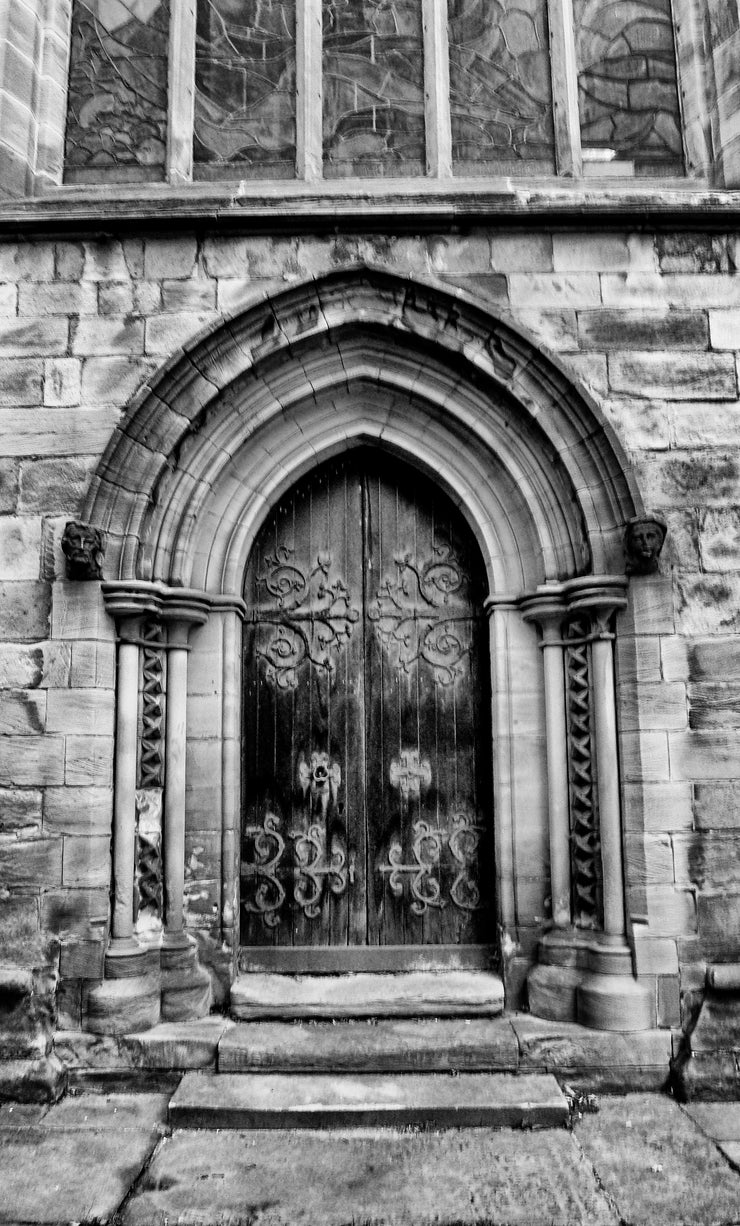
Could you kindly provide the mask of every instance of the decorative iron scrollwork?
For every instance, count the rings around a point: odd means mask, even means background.
[[[450,888],[450,895],[454,903],[463,910],[474,911],[482,908],[480,889],[477,881],[470,871],[477,866],[479,845],[484,834],[484,827],[473,822],[468,814],[462,811],[454,814],[451,819],[452,830],[448,838],[448,845],[453,857],[461,867]]]
[[[419,798],[422,786],[429,787],[432,780],[431,766],[427,758],[422,759],[418,750],[400,750],[399,759],[392,759],[390,766],[389,775],[391,786],[400,790],[402,796],[406,801],[411,796]]]
[[[305,830],[292,830],[289,835],[295,840],[296,865],[294,869],[294,884],[293,891],[295,902],[300,906],[307,918],[319,917],[323,881],[326,880],[329,888],[334,895],[341,895],[346,890],[348,877],[346,852],[337,835],[332,835],[330,857],[326,859],[326,833],[318,823],[313,823]]]
[[[262,825],[246,826],[245,835],[253,840],[254,859],[243,861],[241,867],[242,875],[248,883],[254,883],[253,897],[247,897],[244,904],[247,911],[259,915],[268,928],[276,928],[280,921],[279,913],[286,897],[286,892],[277,875],[277,871],[285,850],[286,842],[279,830],[280,820],[275,813],[266,812]]]
[[[410,906],[415,914],[422,915],[430,908],[442,909],[446,904],[442,899],[439,880],[432,875],[439,863],[446,832],[432,827],[425,821],[418,821],[413,824],[414,837],[411,850],[414,863],[403,863],[403,848],[398,840],[392,841],[388,854],[389,863],[380,867],[380,872],[388,877],[388,884],[393,894],[399,898],[404,893],[404,879],[408,880],[412,900]]]
[[[298,684],[298,672],[302,666],[309,663],[331,680],[336,670],[335,657],[351,635],[354,624],[359,620],[360,612],[352,604],[349,592],[341,578],[332,577],[332,558],[329,552],[319,552],[314,567],[307,574],[291,560],[295,551],[280,544],[273,554],[265,559],[266,568],[256,581],[275,599],[271,607],[254,609],[251,620],[258,625],[256,653],[265,662],[265,676],[270,684],[280,689],[295,689]]]
[[[465,576],[449,544],[434,545],[434,558],[419,566],[409,553],[396,555],[397,580],[386,579],[368,610],[368,618],[374,623],[381,642],[396,654],[398,667],[407,674],[420,659],[431,667],[435,682],[442,686],[452,685],[464,674],[463,661],[471,647],[473,615],[467,604],[450,599],[464,587]]]

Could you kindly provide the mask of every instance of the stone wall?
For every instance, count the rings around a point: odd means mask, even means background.
[[[736,234],[683,232],[478,231],[459,236],[215,237],[133,237],[108,241],[5,242],[0,245],[0,427],[3,439],[0,479],[0,941],[4,961],[26,969],[50,968],[62,978],[58,1002],[63,1025],[79,1026],[86,991],[99,977],[108,914],[113,746],[114,629],[95,586],[66,581],[59,541],[66,520],[79,514],[87,484],[126,403],[152,374],[198,332],[266,288],[362,261],[463,287],[535,339],[596,397],[626,452],[645,505],[664,514],[670,528],[660,579],[634,579],[619,647],[618,672],[629,912],[634,925],[638,974],[655,978],[661,1024],[675,1026],[691,1017],[699,1001],[706,962],[740,960],[740,492],[738,369],[740,342],[740,247]],[[187,894],[190,926],[218,938],[212,898],[221,878],[220,854],[201,823],[188,834]],[[192,702],[208,705],[208,685]]]

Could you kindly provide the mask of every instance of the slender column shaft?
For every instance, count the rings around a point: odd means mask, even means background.
[[[600,831],[603,877],[604,930],[607,936],[623,939],[625,932],[625,916],[623,890],[623,857],[622,852],[615,691],[613,665],[613,650],[611,638],[599,638],[592,643],[592,655],[594,715],[599,797]]]
[[[322,17],[321,0],[301,0],[297,7],[296,41],[297,45],[296,69],[297,91],[296,99],[297,157],[297,178],[311,181],[321,179],[323,173],[322,130],[323,81],[322,76]]]
[[[139,648],[137,643],[127,642],[126,637],[137,637],[138,622],[126,620],[120,626],[121,640],[118,645],[117,666],[115,776],[113,848],[113,867],[114,889],[112,935],[114,942],[132,942],[134,929],[133,894],[135,851],[138,692],[139,680]]]
[[[548,787],[548,818],[549,826],[552,917],[555,925],[561,927],[569,925],[571,921],[570,829],[564,659],[559,625],[546,622],[543,626],[543,652]]]
[[[489,604],[488,608],[490,632],[490,649],[492,665],[492,715],[495,776],[494,780],[496,815],[495,825],[496,863],[498,882],[498,905],[500,921],[505,928],[516,924],[516,903],[514,887],[513,801],[512,790],[514,785],[511,755],[511,725],[508,628],[507,619],[511,614],[512,605]]]
[[[166,777],[164,807],[165,942],[169,945],[185,943],[183,910],[185,843],[185,778],[186,756],[187,648],[188,626],[175,624],[170,629],[170,649],[168,657],[166,724]]]

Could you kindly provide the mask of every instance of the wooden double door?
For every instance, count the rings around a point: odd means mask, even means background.
[[[252,551],[245,585],[244,818],[241,854],[241,944],[279,957],[293,947],[330,948],[336,965],[357,966],[359,948],[375,947],[379,964],[398,965],[399,947],[485,946],[492,941],[493,895],[490,692],[483,560],[471,530],[451,501],[428,479],[378,449],[356,449],[312,472],[283,498],[262,529]]]

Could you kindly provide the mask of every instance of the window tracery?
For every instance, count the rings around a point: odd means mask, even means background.
[[[623,176],[683,174],[679,95],[670,0],[460,0],[179,0],[73,0],[65,182],[219,179],[260,180],[413,177],[450,178],[519,173],[577,175],[610,170]]]

